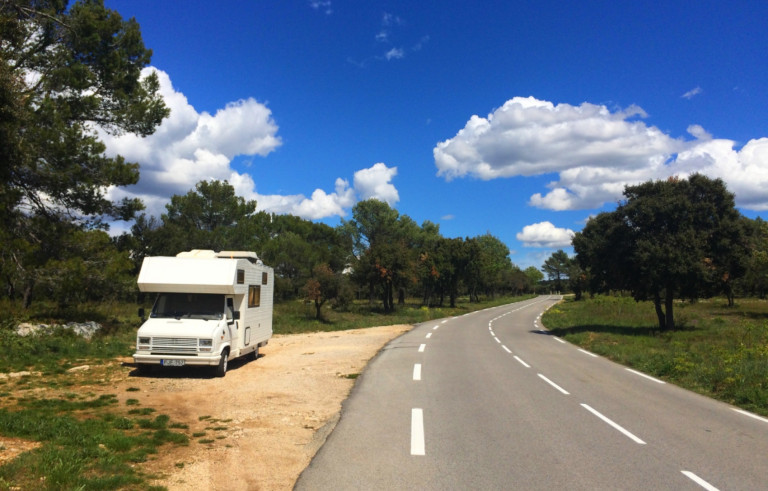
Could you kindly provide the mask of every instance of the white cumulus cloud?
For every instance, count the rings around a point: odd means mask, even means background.
[[[372,167],[355,172],[354,177],[354,187],[362,200],[373,198],[378,199],[392,205],[399,201],[399,193],[391,181],[397,174],[397,167],[388,167],[383,163],[376,163]]]
[[[606,106],[584,103],[578,106],[558,104],[529,97],[515,97],[485,117],[474,115],[454,137],[438,143],[433,151],[438,174],[448,180],[468,176],[487,180],[495,178],[557,174],[559,179],[548,183],[549,192],[532,194],[529,205],[555,210],[590,209],[621,199],[624,186],[675,175],[683,177],[695,172],[722,178],[736,195],[737,205],[754,209],[768,209],[768,194],[758,195],[757,190],[768,186],[768,157],[765,150],[765,138],[748,142],[741,150],[735,150],[733,141],[714,138],[699,125],[690,125],[688,131],[694,140],[674,138],[640,120],[648,115],[640,107],[632,106],[623,110],[611,111]]]
[[[552,223],[548,221],[538,223],[525,226],[522,231],[516,234],[516,238],[523,243],[523,247],[560,248],[570,246],[575,232],[569,229],[555,227]]]
[[[231,165],[233,158],[240,155],[255,155],[266,157],[283,143],[278,135],[278,128],[268,107],[252,98],[231,102],[212,114],[197,111],[182,93],[174,90],[168,73],[149,67],[143,73],[156,72],[160,81],[160,92],[171,111],[170,116],[159,126],[154,134],[143,139],[131,134],[116,136],[100,132],[109,154],[117,154],[140,164],[140,180],[137,185],[126,188],[111,188],[108,195],[111,200],[138,197],[146,204],[148,214],[161,215],[172,195],[183,195],[193,189],[198,182],[205,180],[228,181],[234,188],[237,195],[257,202],[258,209],[281,214],[288,213],[308,219],[318,219],[333,216],[343,216],[356,202],[358,195],[365,199],[374,197],[391,204],[399,200],[397,189],[391,182],[397,171],[396,167],[390,168],[381,162],[354,174],[354,187],[350,187],[348,180],[337,178],[332,193],[316,188],[309,198],[302,194],[290,195],[261,195],[256,190],[256,184],[250,174],[237,172]]]

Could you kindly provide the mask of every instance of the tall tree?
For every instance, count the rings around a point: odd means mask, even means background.
[[[512,278],[513,266],[509,256],[509,249],[501,240],[488,233],[487,234],[467,240],[469,259],[467,266],[466,285],[469,291],[471,301],[479,301],[478,289],[482,289],[488,296],[493,297],[502,286],[504,277]]]
[[[165,226],[173,228],[175,235],[183,237],[189,248],[221,250],[246,249],[248,238],[242,236],[239,232],[242,228],[247,228],[249,219],[256,211],[257,201],[247,201],[243,198],[235,195],[234,187],[226,181],[199,181],[194,191],[189,191],[185,196],[174,195],[166,206],[167,212],[161,217]]]
[[[141,206],[135,199],[115,204],[104,197],[107,186],[136,184],[138,178],[138,165],[126,163],[122,157],[106,158],[96,128],[113,133],[131,132],[143,136],[150,135],[169,113],[159,93],[159,84],[155,74],[140,78],[141,69],[149,63],[152,52],[144,47],[139,28],[135,20],[124,21],[118,13],[105,8],[101,0],[78,1],[67,10],[65,1],[4,0],[0,5],[0,24],[3,28],[3,41],[0,45],[3,112],[10,115],[17,132],[3,132],[7,178],[1,183],[5,205],[28,214],[39,214],[51,219],[66,218],[97,223],[106,215],[117,218],[129,218]]]
[[[757,219],[748,224],[751,229],[750,236],[750,249],[747,266],[747,271],[741,283],[741,289],[764,300],[768,291],[768,223],[760,218]]]
[[[342,227],[353,243],[353,251],[352,266],[357,284],[368,285],[370,299],[372,302],[377,289],[381,297],[384,311],[389,312],[394,309],[394,292],[397,287],[404,284],[410,276],[415,274],[415,252],[416,235],[418,228],[408,216],[401,217],[397,211],[384,202],[374,199],[357,202],[352,211],[353,217],[349,222],[343,222]]]
[[[68,8],[66,0],[5,0],[0,3],[0,139],[0,151],[3,163],[0,178],[0,203],[2,235],[6,249],[2,255],[4,272],[14,271],[12,281],[28,294],[39,279],[48,260],[59,260],[64,252],[58,245],[65,244],[73,230],[106,227],[105,218],[131,219],[142,206],[139,200],[129,199],[114,203],[107,199],[106,191],[109,187],[135,184],[138,179],[138,164],[126,162],[121,156],[106,157],[104,144],[99,140],[99,131],[117,134],[127,132],[143,136],[151,134],[169,113],[159,93],[157,76],[141,77],[141,69],[149,64],[151,51],[144,47],[138,24],[133,19],[126,21],[98,0],[78,1]]]
[[[742,263],[748,244],[740,214],[735,208],[733,194],[728,192],[722,180],[695,174],[685,181],[674,178],[663,181],[651,181],[635,186],[628,186],[624,193],[628,199],[613,212],[602,214],[587,223],[583,231],[576,235],[573,242],[580,265],[590,271],[593,280],[601,281],[604,289],[629,289],[637,300],[653,300],[660,329],[675,329],[674,300],[679,297],[693,299],[711,294],[726,275],[731,282],[745,272]]]
[[[541,281],[543,280],[544,276],[540,270],[533,266],[530,266],[523,271],[527,277],[529,286],[531,290],[535,295],[536,292],[536,288]]]
[[[313,302],[316,310],[315,318],[319,321],[323,320],[322,309],[323,305],[330,300],[337,299],[344,294],[345,290],[344,285],[345,278],[340,274],[334,272],[327,263],[322,263],[317,265],[313,268],[312,275],[307,281],[303,288],[304,293],[307,299]]]
[[[555,289],[558,291],[563,291],[563,280],[568,279],[568,275],[571,270],[571,258],[562,250],[557,250],[545,261],[542,267],[543,270],[547,275],[549,279],[555,282]]]

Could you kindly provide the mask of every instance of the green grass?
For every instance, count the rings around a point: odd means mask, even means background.
[[[35,398],[31,397],[19,399],[16,407],[0,409],[0,434],[40,442],[40,447],[21,454],[15,459],[0,467],[0,487],[11,489],[71,489],[94,490],[127,488],[134,489],[153,489],[147,482],[148,477],[134,464],[144,462],[166,444],[189,445],[188,435],[168,429],[170,418],[166,415],[159,415],[153,419],[133,419],[108,410],[118,405],[114,395],[105,395],[97,398],[80,400]]]
[[[10,372],[28,370],[32,367],[46,375],[59,374],[78,364],[83,360],[107,360],[132,354],[139,320],[137,313],[138,307],[131,303],[86,304],[62,310],[54,304],[37,303],[27,310],[21,309],[19,303],[0,299],[0,351],[3,355],[0,359],[0,372]],[[70,321],[80,322],[87,321],[94,321],[102,324],[102,329],[89,341],[66,329],[60,329],[49,335],[33,335],[22,337],[15,334],[14,330],[17,325],[25,321],[34,324],[60,325]]]
[[[716,299],[694,303],[676,303],[675,315],[678,328],[674,331],[659,331],[653,304],[622,297],[599,296],[579,302],[568,300],[549,310],[542,318],[543,324],[554,334],[597,354],[680,386],[763,415],[768,415],[768,302],[757,300],[740,300],[734,308],[728,308],[724,299]]]

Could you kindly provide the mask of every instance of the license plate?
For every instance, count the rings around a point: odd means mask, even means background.
[[[185,365],[185,360],[178,360],[173,359],[169,360],[161,360],[161,365],[164,366],[180,367]]]

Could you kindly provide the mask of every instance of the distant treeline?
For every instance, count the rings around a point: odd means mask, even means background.
[[[225,181],[203,181],[184,196],[174,195],[160,218],[140,214],[129,232],[112,239],[104,230],[88,229],[64,221],[48,231],[52,234],[41,242],[25,242],[23,238],[16,238],[16,250],[3,256],[2,268],[5,296],[23,301],[27,305],[35,299],[55,300],[63,304],[111,299],[131,300],[138,296],[135,281],[144,256],[173,255],[189,249],[238,250],[255,251],[264,262],[275,268],[277,300],[307,298],[320,306],[328,300],[341,307],[356,297],[380,303],[385,311],[390,311],[407,297],[417,297],[427,306],[454,305],[458,295],[469,295],[470,301],[502,294],[521,294],[533,291],[544,275],[534,267],[523,271],[511,262],[507,246],[491,234],[469,238],[445,238],[440,234],[438,225],[426,221],[420,226],[385,203],[377,200],[359,201],[352,210],[352,218],[335,227],[295,217],[256,211],[256,203],[235,195],[233,187]]]

